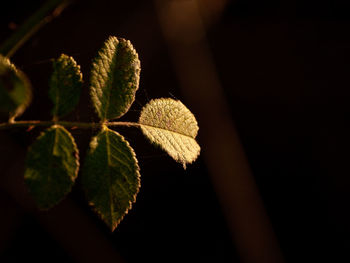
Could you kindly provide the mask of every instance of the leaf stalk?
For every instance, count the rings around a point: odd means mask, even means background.
[[[37,127],[45,127],[55,125],[60,125],[66,127],[72,127],[82,129],[100,128],[104,125],[109,127],[118,126],[134,127],[138,127],[141,125],[140,124],[133,122],[108,122],[100,123],[90,122],[92,123],[87,122],[83,122],[61,121],[45,121],[33,120],[30,120],[26,121],[16,121],[12,122],[0,123],[0,130],[3,130],[16,127],[28,127],[32,126]]]

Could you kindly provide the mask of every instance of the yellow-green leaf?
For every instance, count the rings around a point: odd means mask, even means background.
[[[4,57],[0,54],[0,111],[8,113],[11,120],[23,113],[26,108],[29,104],[31,100],[31,86],[29,81],[25,74],[21,71],[16,68],[14,64],[11,63],[9,59]]]
[[[110,36],[99,51],[93,62],[91,73],[91,86],[90,90],[91,98],[98,115],[102,121],[118,118],[127,112],[134,100],[136,91],[139,85],[140,63],[138,56],[130,41],[124,39]]]
[[[127,141],[118,133],[107,128],[104,128],[99,134],[93,138],[90,144],[90,148],[85,160],[82,177],[83,184],[86,191],[87,198],[90,204],[109,227],[113,231],[131,208],[132,203],[136,201],[136,196],[140,187],[140,179],[139,168],[135,154]]]
[[[50,88],[49,91],[49,96],[53,103],[54,107],[52,112],[54,117],[61,117],[71,112],[79,101],[81,90],[82,82],[82,74],[80,70],[80,67],[73,58],[66,55],[62,54],[59,58],[53,61],[53,73],[51,76],[49,83]]]
[[[66,129],[61,126],[55,125],[44,131],[37,139],[30,148],[27,154],[26,169],[24,178],[31,194],[34,198],[37,204],[40,209],[49,209],[63,199],[67,193],[69,193],[77,176],[79,167],[79,161],[78,150],[71,134]]]
[[[151,100],[142,110],[139,120],[140,127],[144,135],[153,143],[157,144],[171,156],[175,160],[183,164],[184,168],[186,168],[186,164],[191,163],[196,160],[200,152],[200,147],[195,139],[199,128],[196,119],[186,106],[179,101],[168,98],[163,98],[159,99]]]

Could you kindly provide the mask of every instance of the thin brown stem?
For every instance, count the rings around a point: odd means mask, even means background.
[[[139,125],[138,123],[130,122],[114,122],[98,123],[90,122],[92,123],[82,122],[60,121],[45,121],[33,120],[29,120],[27,121],[18,121],[12,122],[0,123],[0,130],[2,130],[17,127],[28,127],[32,126],[37,127],[43,127],[55,125],[60,125],[66,127],[73,127],[81,129],[85,129],[98,128],[102,127],[103,125],[108,126],[119,126],[134,127],[138,127]]]

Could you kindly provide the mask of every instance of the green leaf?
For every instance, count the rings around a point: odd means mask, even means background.
[[[91,87],[90,92],[93,104],[98,115],[101,120],[104,121],[117,118],[125,114],[128,110],[133,102],[139,85],[140,63],[138,56],[130,41],[123,39],[110,36],[98,53],[93,62],[91,73]]]
[[[4,112],[9,113],[11,120],[23,113],[26,108],[29,104],[31,100],[31,86],[29,81],[25,74],[21,71],[16,68],[15,65],[10,62],[10,60],[0,55],[0,111]]]
[[[54,125],[42,133],[33,144],[30,148],[27,155],[25,177],[24,175],[25,181],[29,188],[30,193],[32,194],[37,204],[40,209],[49,209],[63,199],[66,194],[69,193],[77,176],[79,167],[79,161],[78,150],[71,134],[64,128],[58,125]]]
[[[73,58],[66,55],[62,54],[59,58],[53,61],[53,73],[49,82],[50,89],[49,92],[49,96],[53,103],[54,107],[52,112],[54,117],[61,117],[71,112],[79,101],[81,91],[82,83],[82,74],[80,70],[80,67]]]
[[[144,135],[153,143],[157,144],[171,156],[175,161],[182,163],[185,169],[187,163],[192,163],[198,156],[200,152],[200,147],[195,139],[199,128],[196,120],[193,114],[179,101],[167,98],[163,98],[159,99],[151,100],[142,110],[139,120],[140,127]]]
[[[140,187],[140,177],[138,163],[134,152],[127,141],[121,135],[105,127],[97,136],[93,138],[90,144],[90,148],[85,160],[82,178],[83,184],[86,191],[87,198],[90,204],[109,227],[113,231],[131,207],[132,203],[136,201],[136,196]]]

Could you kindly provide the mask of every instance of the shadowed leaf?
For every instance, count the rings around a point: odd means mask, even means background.
[[[81,90],[82,82],[82,74],[80,71],[80,67],[73,58],[66,55],[62,54],[59,58],[53,61],[53,73],[49,82],[50,89],[49,92],[49,96],[53,103],[54,107],[52,112],[54,117],[61,117],[71,112],[79,101]]]
[[[55,125],[43,132],[37,139],[30,148],[27,154],[25,177],[25,181],[29,188],[30,193],[34,198],[39,208],[44,209],[49,209],[63,199],[66,194],[70,192],[72,186],[77,176],[79,167],[78,150],[71,134],[63,127]]]
[[[140,187],[140,177],[138,163],[134,152],[127,141],[118,133],[107,128],[104,128],[99,134],[93,138],[90,144],[90,148],[85,160],[83,171],[82,179],[89,203],[93,206],[95,210],[110,228],[113,231],[131,207],[132,203],[136,201],[136,196]]]
[[[26,108],[29,104],[31,100],[31,86],[29,81],[25,74],[16,68],[10,61],[10,60],[0,55],[0,111],[4,112],[9,113],[10,119],[13,119],[23,113]]]
[[[140,63],[138,56],[130,41],[121,38],[109,37],[100,50],[93,62],[91,73],[91,86],[90,93],[96,112],[102,121],[118,118],[127,112],[134,100],[136,91],[139,85]]]
[[[167,98],[162,98],[160,99],[151,100],[142,110],[139,120],[140,127],[145,136],[153,143],[157,144],[164,150],[174,159],[178,162],[182,163],[185,169],[187,163],[192,163],[198,156],[200,151],[200,147],[196,141],[195,138],[198,132],[198,124],[193,114],[179,101]]]

